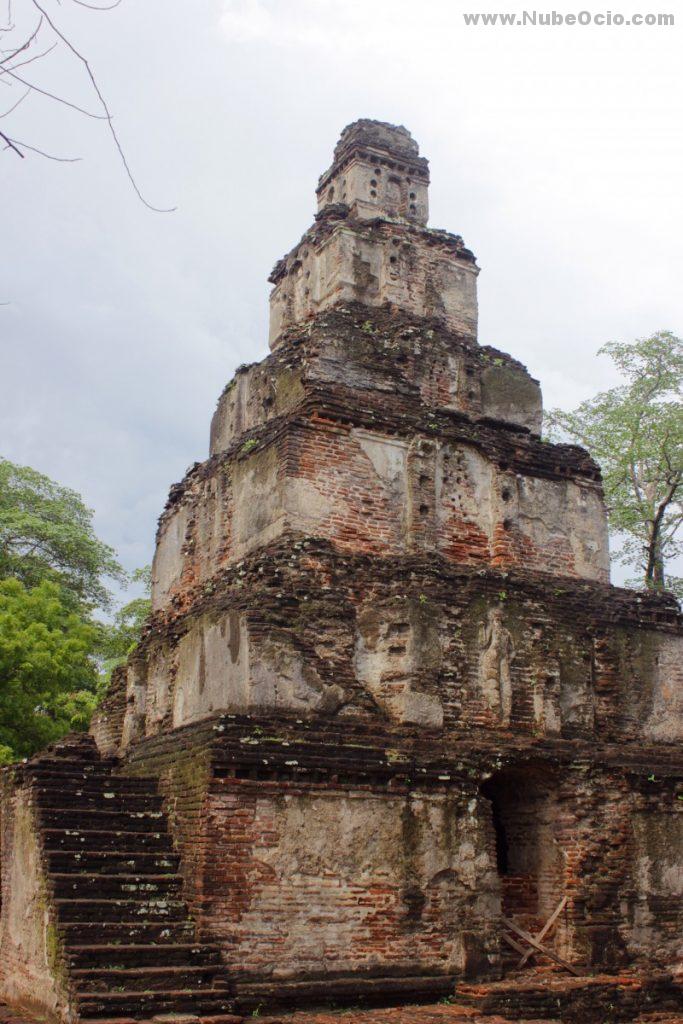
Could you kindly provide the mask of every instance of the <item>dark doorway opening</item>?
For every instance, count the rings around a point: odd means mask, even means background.
[[[488,783],[482,787],[482,792],[490,800],[496,847],[496,860],[498,873],[502,876],[508,874],[510,861],[509,856],[508,839],[504,824],[503,815],[496,791],[494,786],[487,792]]]
[[[530,930],[538,929],[553,912],[564,894],[565,884],[565,862],[562,839],[563,823],[554,774],[545,766],[524,766],[500,771],[482,785],[481,792],[490,801],[492,833],[491,841],[495,846],[495,858],[501,882],[502,913]]]

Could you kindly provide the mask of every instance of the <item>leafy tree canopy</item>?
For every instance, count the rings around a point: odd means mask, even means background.
[[[93,515],[76,492],[60,485],[32,468],[17,465],[0,457],[0,578],[15,578],[30,588],[46,580],[61,585],[65,601],[74,609],[90,610],[97,606],[110,607],[110,595],[103,581],[107,579],[123,581],[125,575],[112,549],[96,537],[92,521]]]
[[[96,701],[97,668],[92,656],[97,634],[96,626],[84,620],[83,616],[65,606],[59,585],[45,581],[30,589],[17,579],[0,580],[0,761],[4,763],[28,756],[70,730],[86,728]]]
[[[137,642],[150,605],[148,596],[134,599],[115,612],[112,623],[97,622],[93,616],[95,609],[112,607],[107,581],[129,582],[112,549],[98,539],[93,529],[92,514],[78,494],[34,470],[0,458],[0,765],[29,755],[71,729],[87,728],[99,692],[105,689],[112,667],[122,662]],[[132,580],[150,586],[150,569],[134,572]]]
[[[131,582],[144,585],[144,595],[127,602],[115,612],[111,624],[102,624],[98,650],[100,656],[104,659],[103,670],[103,682],[108,682],[113,669],[124,662],[126,658],[138,644],[144,624],[151,611],[151,600],[149,595],[151,588],[151,566],[133,571]]]
[[[625,539],[617,558],[626,564],[637,564],[640,574],[638,583],[652,589],[669,589],[681,594],[683,581],[666,573],[666,563],[680,554],[683,547],[677,535],[683,519],[683,406],[681,402],[681,386],[683,382],[683,341],[668,331],[663,331],[631,343],[608,343],[598,352],[610,356],[625,379],[624,384],[601,393],[584,402],[571,412],[555,409],[548,414],[550,433],[555,439],[569,439],[586,447],[601,465],[610,524],[613,530]]]

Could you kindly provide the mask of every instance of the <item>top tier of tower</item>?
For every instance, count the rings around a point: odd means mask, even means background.
[[[429,173],[427,160],[420,156],[418,146],[404,127],[363,119],[345,128],[334,151],[333,164],[320,178],[317,190],[318,208],[314,224],[290,253],[277,263],[269,279],[274,285],[270,301],[270,346],[275,349],[287,330],[338,304],[357,302],[370,306],[388,306],[418,317],[435,319],[461,338],[476,342],[477,326],[476,261],[459,236],[427,227]]]
[[[352,216],[362,219],[381,218],[394,221],[402,220],[425,227],[428,221],[428,196],[429,176],[428,161],[419,155],[419,147],[406,128],[362,118],[345,128],[334,151],[333,165],[320,177],[317,192],[319,213],[332,203],[346,203],[350,209]]]

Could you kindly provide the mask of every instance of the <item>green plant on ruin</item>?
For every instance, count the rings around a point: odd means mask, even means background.
[[[195,756],[191,755],[175,762],[172,771],[173,786],[177,791],[186,793],[204,789],[211,774],[210,762],[206,754],[202,753]]]
[[[257,439],[251,438],[246,441],[242,446],[240,450],[240,454],[245,454],[251,451],[258,443]]]
[[[135,649],[140,639],[144,625],[151,612],[151,565],[136,570],[131,574],[130,581],[143,588],[143,593],[117,609],[110,623],[99,625],[98,653],[102,659],[100,690],[109,680],[113,669],[124,662]]]
[[[601,465],[610,525],[622,543],[615,557],[624,564],[637,567],[640,576],[629,583],[655,590],[669,590],[683,596],[683,581],[667,572],[667,564],[683,552],[683,544],[677,535],[683,521],[683,403],[680,398],[683,381],[683,341],[669,331],[660,331],[649,337],[629,343],[610,342],[598,351],[612,359],[625,382],[581,403],[574,411],[552,410],[547,417],[550,436],[555,440],[567,440],[585,446]]]
[[[63,991],[69,990],[69,969],[64,954],[63,946],[57,926],[52,922],[51,915],[46,930],[46,951],[49,963],[54,977],[58,980],[59,984]],[[47,910],[47,900],[44,908]]]

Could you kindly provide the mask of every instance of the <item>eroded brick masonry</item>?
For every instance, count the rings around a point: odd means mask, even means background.
[[[476,261],[460,237],[427,227],[429,166],[405,128],[361,120],[345,129],[318,187],[315,223],[272,273],[270,357],[240,370],[221,394],[211,427],[210,455],[173,488],[159,524],[153,572],[153,614],[140,647],[117,674],[92,731],[114,777],[157,779],[177,863],[178,893],[204,949],[200,965],[220,963],[222,976],[205,979],[214,1001],[223,987],[243,1007],[382,996],[387,1001],[440,998],[460,983],[501,979],[518,958],[502,940],[502,915],[535,932],[567,897],[547,942],[584,975],[644,971],[654,992],[668,992],[681,961],[683,870],[683,671],[681,619],[674,599],[611,587],[600,470],[583,449],[542,441],[540,386],[516,359],[477,342]],[[6,796],[7,830],[29,832],[34,806],[24,772],[19,803]],[[51,1008],[68,1005],[68,977],[58,973],[48,992]],[[4,965],[22,960],[4,928],[0,950]]]

